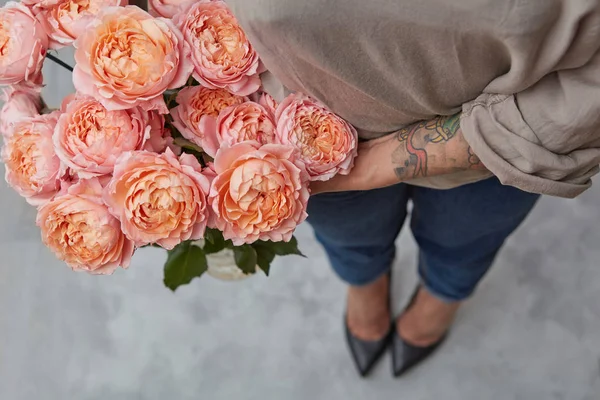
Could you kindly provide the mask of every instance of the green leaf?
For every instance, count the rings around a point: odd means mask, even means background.
[[[270,269],[270,265],[273,261],[276,255],[273,249],[268,245],[263,244],[259,242],[255,242],[252,246],[255,250],[257,254],[257,264],[263,271],[268,277]]]
[[[224,241],[223,237],[222,232],[217,229],[210,228],[206,228],[205,235],[205,240],[211,243],[217,243],[220,241]]]
[[[305,257],[303,253],[298,249],[298,243],[296,238],[292,236],[292,238],[289,242],[285,242],[259,241],[254,243],[270,247],[274,252],[277,256],[293,255],[297,255]]]
[[[179,138],[183,138],[182,134],[179,131],[173,124],[173,119],[171,115],[166,113],[165,118],[165,128],[169,130],[171,134],[171,135],[174,139]]]
[[[173,143],[178,146],[182,147],[184,149],[191,150],[199,153],[203,153],[203,149],[199,146],[192,142],[184,138],[180,137],[173,139]]]
[[[203,165],[208,165],[208,163],[213,162],[214,162],[214,158],[213,158],[204,152],[203,151],[202,156],[204,163]]]
[[[225,248],[225,243],[223,242],[219,244],[214,244],[207,241],[206,241],[203,248],[205,254],[212,254],[217,253],[221,251]]]
[[[178,131],[172,126],[170,129],[172,133],[173,143],[177,146],[181,147],[183,153],[190,154],[194,156],[203,167],[206,167],[207,163],[206,159],[206,155],[203,151],[202,148],[182,137]],[[173,134],[173,132],[177,132],[177,134]]]
[[[294,237],[288,242],[256,241],[252,245],[257,254],[257,264],[265,273],[268,277],[270,269],[270,265],[273,261],[276,255],[282,256],[287,255],[299,255],[305,257],[298,248],[297,238]]]
[[[190,283],[193,278],[201,276],[207,269],[207,264],[206,255],[200,247],[194,245],[189,241],[178,244],[173,250],[168,251],[168,257],[164,267],[164,284],[174,292],[180,286]]]
[[[207,228],[205,234],[205,244],[203,249],[206,254],[211,254],[216,253],[224,249],[226,243],[221,232],[216,229]]]
[[[186,86],[196,86],[200,85],[191,75],[186,84]]]
[[[178,90],[168,90],[163,93],[163,97],[166,104],[168,108],[172,108],[177,106],[178,104],[176,101],[177,93],[178,95]]]
[[[250,245],[246,244],[241,246],[233,246],[234,258],[237,266],[246,274],[251,274],[256,271],[257,259],[257,251]]]

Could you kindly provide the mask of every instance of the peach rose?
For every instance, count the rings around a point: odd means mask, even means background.
[[[167,249],[171,249],[181,242],[188,240],[197,240],[203,237],[208,220],[206,196],[210,187],[209,179],[201,173],[201,166],[193,155],[183,154],[178,158],[168,149],[160,155],[144,151],[124,153],[117,161],[113,177],[105,189],[104,198],[111,211],[121,222],[124,234],[138,246],[156,243]]]
[[[224,143],[231,145],[249,140],[257,141],[261,144],[275,143],[275,123],[269,111],[257,103],[251,102],[246,102],[241,104],[228,107],[220,113],[217,122],[216,136],[215,140],[210,140],[207,142],[216,142],[220,146]],[[214,158],[219,147],[212,149],[205,147],[205,152]]]
[[[178,155],[182,152],[179,146],[175,145],[169,129],[165,128],[165,117],[155,110],[152,111],[147,112],[146,116],[150,130],[149,137],[142,150],[158,153],[163,153],[168,147],[174,154]]]
[[[41,91],[40,87],[34,88],[23,85],[13,85],[4,89],[3,94],[3,98],[4,104],[0,111],[0,130],[3,135],[9,135],[16,123],[23,119],[38,115],[42,108]]]
[[[194,0],[149,0],[149,10],[150,14],[159,17],[171,18],[175,16],[183,8],[194,2]]]
[[[21,3],[28,7],[30,9],[31,9],[34,14],[36,14],[42,10],[44,10],[52,7],[64,0],[22,0]]]
[[[189,56],[189,48],[178,29],[169,20],[151,17],[148,13],[134,6],[125,7],[106,7],[87,27],[85,33],[78,37],[74,44],[76,48],[75,55],[76,64],[73,75],[73,81],[77,90],[98,100],[109,110],[123,110],[139,105],[146,111],[157,110],[165,115],[168,111],[162,95],[165,90],[181,87],[185,84],[193,68]]]
[[[6,182],[14,189],[32,205],[39,206],[53,197],[58,191],[60,187],[60,179],[61,163],[55,153],[52,142],[52,134],[58,118],[59,112],[37,116],[22,120],[15,124],[12,133],[7,139],[2,151],[2,158],[6,168]]]
[[[212,185],[212,181],[218,176],[215,169],[214,162],[208,162],[206,166],[203,170],[204,175],[208,178]]]
[[[137,107],[127,110],[108,111],[101,103],[89,96],[76,96],[63,101],[63,113],[59,119],[53,135],[53,141],[57,155],[65,165],[73,170],[83,179],[112,173],[117,157],[124,152],[141,149],[150,135],[146,112]]]
[[[327,109],[324,105],[313,99],[301,94],[292,94],[285,99],[276,110],[277,132],[279,142],[291,145],[299,149],[301,160],[305,163],[307,171],[312,180],[326,181],[337,174],[347,175],[352,169],[357,152],[358,135],[354,127]]]
[[[222,147],[217,154],[214,165],[217,175],[212,183],[209,199],[214,215],[215,226],[222,231],[225,239],[231,239],[236,246],[258,240],[289,241],[297,225],[307,219],[306,207],[309,196],[309,191],[304,183],[305,175],[302,164],[295,159],[295,149],[289,146],[274,144],[261,145],[257,142],[250,141]]]
[[[192,59],[194,66],[193,77],[203,85],[209,88],[224,88],[235,94],[245,96],[257,91],[261,84],[259,75],[261,65],[259,58],[236,19],[222,0],[199,0],[175,16],[174,21],[183,33],[185,39],[189,44],[192,50]]]
[[[111,6],[123,6],[127,4],[128,0],[61,0],[43,8],[35,15],[49,38],[49,44],[50,48],[57,49],[71,45],[75,39],[85,32],[87,26],[103,8]]]
[[[182,89],[178,94],[176,100],[179,105],[170,110],[173,118],[173,125],[177,128],[184,138],[188,139],[202,148],[214,157],[214,155],[219,146],[215,134],[217,123],[217,117],[222,110],[230,106],[243,103],[246,98],[234,95],[223,89],[210,89],[199,86],[193,86]]]
[[[111,274],[120,266],[127,269],[134,252],[134,244],[122,233],[119,221],[109,213],[108,209],[102,200],[102,186],[97,178],[82,180],[66,189],[65,193],[58,196],[40,207],[36,221],[41,230],[43,243],[51,249],[58,258],[65,262],[74,270],[86,271],[95,274]]]
[[[41,84],[41,70],[48,46],[48,37],[30,10],[21,4],[13,2],[8,2],[5,7],[0,9],[0,84],[14,84],[24,81]]]
[[[258,103],[268,110],[274,119],[275,118],[276,110],[278,106],[277,102],[275,100],[272,96],[267,93],[262,93],[262,94],[259,99]]]

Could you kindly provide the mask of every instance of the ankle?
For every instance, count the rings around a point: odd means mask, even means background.
[[[385,336],[389,331],[391,316],[389,305],[389,279],[386,274],[374,282],[363,286],[352,286],[348,289],[346,322],[352,334],[356,337],[363,340],[378,340]]]
[[[452,324],[461,302],[447,303],[436,298],[423,289],[421,289],[412,305],[396,320],[396,328],[400,337],[407,342],[416,346],[423,347],[431,345],[437,342],[445,335]]]
[[[388,334],[390,330],[390,314],[387,312],[375,317],[374,317],[369,320],[360,321],[356,319],[351,319],[348,315],[346,318],[346,322],[349,329],[353,336],[362,340],[369,341],[375,341],[380,340]]]
[[[444,336],[448,329],[440,329],[418,328],[407,323],[403,323],[401,318],[396,322],[396,329],[399,336],[406,342],[412,345],[420,347],[426,347],[434,344],[440,340]]]

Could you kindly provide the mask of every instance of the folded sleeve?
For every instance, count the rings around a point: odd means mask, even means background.
[[[596,52],[586,63],[579,67],[561,70],[551,73],[529,88],[513,95],[485,93],[473,101],[463,105],[461,125],[464,136],[475,153],[489,170],[500,179],[503,184],[514,186],[526,191],[568,198],[576,197],[591,186],[591,178],[598,173],[600,161],[600,53]]]

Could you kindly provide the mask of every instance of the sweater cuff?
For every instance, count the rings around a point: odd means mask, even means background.
[[[591,177],[599,172],[597,149],[588,149],[576,150],[567,154],[556,154],[545,148],[539,139],[523,117],[513,95],[483,94],[473,101],[463,105],[463,113],[461,117],[461,129],[466,140],[485,166],[504,184],[516,187],[524,191],[568,198],[576,197],[591,186]]]

